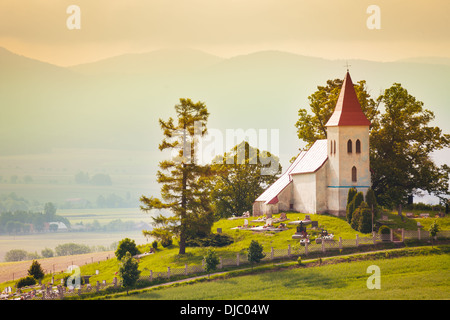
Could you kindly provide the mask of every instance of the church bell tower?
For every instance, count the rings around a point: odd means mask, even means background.
[[[347,70],[342,86],[338,100],[334,111],[326,125],[327,129],[328,165],[327,197],[328,213],[338,216],[345,216],[348,192],[350,188],[355,187],[359,193],[361,190],[365,195],[367,190],[371,185],[371,178],[369,158],[369,132],[370,122],[364,114],[362,110],[355,91],[349,72]]]

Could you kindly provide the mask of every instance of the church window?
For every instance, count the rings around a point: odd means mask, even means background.
[[[353,166],[352,169],[352,182],[356,182],[357,180],[357,170],[355,166]]]
[[[347,145],[347,151],[348,153],[352,153],[352,141],[350,140],[348,140]]]
[[[333,141],[331,141],[330,146],[331,146],[330,149],[330,154],[333,154]]]
[[[355,149],[356,153],[361,153],[361,143],[359,139],[358,139],[355,144]]]
[[[336,141],[333,141],[334,153],[336,153]]]

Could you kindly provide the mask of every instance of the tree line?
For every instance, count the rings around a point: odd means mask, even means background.
[[[70,227],[70,221],[64,217],[56,214],[56,206],[52,203],[45,203],[43,212],[20,211],[10,212],[0,212],[0,234],[19,234],[21,233],[25,234],[33,232],[40,232],[44,231],[46,223],[53,222],[62,222],[68,227]],[[56,229],[50,225],[49,227],[50,231],[56,231],[57,227],[55,224]]]

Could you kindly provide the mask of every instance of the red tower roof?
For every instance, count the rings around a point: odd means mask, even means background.
[[[349,72],[347,71],[334,112],[333,113],[325,126],[370,126],[370,122],[362,111],[361,107],[356,94]]]

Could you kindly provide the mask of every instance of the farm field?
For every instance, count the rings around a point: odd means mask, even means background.
[[[365,261],[356,261],[305,268],[295,268],[287,270],[281,270],[215,280],[155,290],[127,296],[121,296],[120,299],[145,300],[289,300],[411,300],[450,300],[450,266],[448,262],[450,257],[448,253],[439,255],[406,257]],[[381,289],[367,289],[367,280],[371,274],[367,274],[367,268],[372,265],[379,266],[381,273]]]
[[[135,240],[137,244],[147,244],[147,239],[142,235],[142,231],[134,230],[132,231],[108,232],[66,232],[54,233],[36,234],[13,236],[4,235],[0,236],[0,262],[4,260],[5,253],[13,249],[20,249],[32,253],[37,252],[39,255],[43,249],[48,248],[54,250],[56,246],[66,243],[70,243],[83,244],[91,247],[96,246],[103,246],[109,248],[112,244],[117,243],[122,239],[126,237]],[[2,267],[0,263],[0,271]]]
[[[71,225],[73,225],[81,222],[85,224],[87,223],[91,223],[96,220],[102,225],[106,224],[114,220],[120,219],[123,221],[129,221],[138,222],[142,221],[149,224],[151,223],[151,214],[144,213],[138,208],[105,208],[97,209],[58,209],[57,212],[58,215],[65,217],[70,221]]]
[[[104,252],[96,252],[85,254],[66,256],[57,257],[42,259],[36,259],[47,273],[54,272],[65,272],[68,266],[73,265],[81,266],[95,262],[102,261],[115,257],[113,251],[106,251]],[[18,262],[8,262],[0,263],[0,283],[1,283],[14,279],[16,280],[27,275],[27,271],[30,267],[32,261],[20,261]]]

